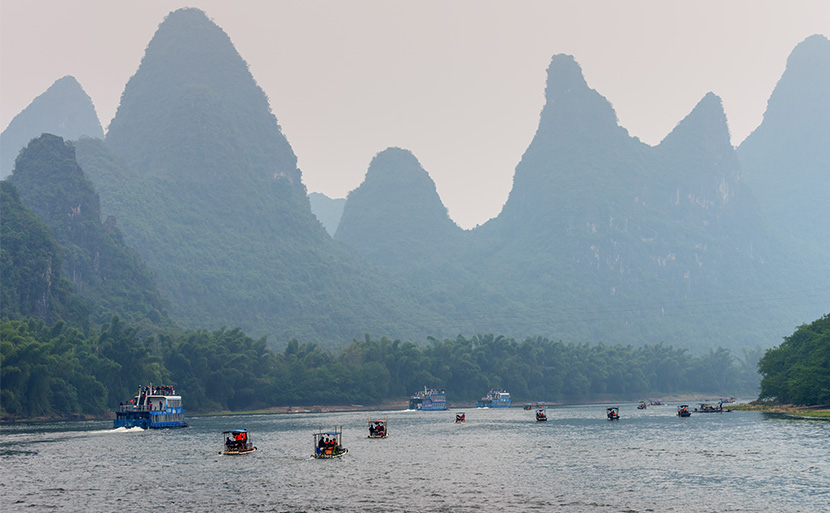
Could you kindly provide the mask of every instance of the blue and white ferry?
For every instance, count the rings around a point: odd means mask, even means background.
[[[420,391],[410,397],[409,404],[409,409],[414,410],[432,411],[433,410],[447,410],[446,396],[444,390],[433,389],[429,389],[425,387],[423,391]]]
[[[510,394],[504,389],[491,389],[475,406],[479,408],[508,408],[512,405]]]
[[[126,403],[120,403],[114,422],[114,428],[123,427],[127,428],[138,427],[150,429],[187,427],[181,396],[176,394],[175,389],[171,386],[153,386],[139,387],[137,394]]]

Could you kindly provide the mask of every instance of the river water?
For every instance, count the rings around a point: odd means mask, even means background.
[[[456,410],[441,412],[404,411],[193,417],[187,429],[150,431],[111,429],[111,422],[97,421],[6,425],[0,428],[0,511],[369,511],[456,512],[519,511],[611,512],[830,512],[830,422],[754,412],[696,414],[680,419],[671,405],[637,410],[634,404],[622,404],[619,422],[607,422],[603,405],[551,407],[547,424],[535,422],[533,412],[520,409],[466,409],[467,424],[454,424]],[[319,428],[328,429],[343,425],[343,444],[350,452],[338,460],[313,460],[312,433]],[[244,456],[219,456],[222,430],[247,428],[258,451]],[[367,439],[367,415],[389,418],[389,438]]]

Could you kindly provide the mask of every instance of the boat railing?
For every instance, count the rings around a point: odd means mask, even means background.
[[[119,405],[119,412],[144,412],[161,411],[165,411],[165,408],[161,408],[156,405],[155,404],[151,407],[147,405]]]

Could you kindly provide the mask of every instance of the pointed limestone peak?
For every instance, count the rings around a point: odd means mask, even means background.
[[[675,126],[671,133],[666,136],[659,146],[664,149],[674,149],[681,146],[691,151],[709,153],[733,152],[726,116],[723,107],[721,98],[710,91],[703,97],[689,114]]]
[[[584,78],[581,68],[573,56],[565,54],[558,54],[553,56],[547,71],[546,97],[547,101],[553,101],[559,97],[589,89],[587,83]]]
[[[378,184],[406,190],[409,194],[417,196],[424,194],[437,197],[436,187],[433,181],[412,152],[398,147],[390,147],[375,155],[367,172],[364,183],[374,186]]]
[[[830,41],[825,36],[816,34],[807,38],[795,47],[788,58],[786,69],[770,97],[764,117],[763,125],[769,124],[776,125],[783,133],[795,130],[799,132],[814,132],[820,128],[825,131],[830,128],[830,56]]]
[[[229,36],[199,9],[185,8],[170,13],[161,24],[147,47],[139,68],[126,85],[117,113],[108,130],[107,143],[134,170],[151,175],[174,179],[185,183],[230,182],[239,187],[243,180],[261,189],[275,182],[283,184],[299,196],[306,197],[296,157],[271,110],[268,99],[251,74],[246,63],[236,50]]]
[[[675,192],[675,205],[690,205],[714,212],[720,207],[730,202],[734,196],[740,177],[740,167],[736,150],[732,145],[721,98],[710,91],[703,97],[689,114],[677,124],[673,131],[667,135],[657,148],[664,161],[666,177],[674,180]]]
[[[237,68],[233,71],[241,72],[243,67],[247,71],[247,65],[235,49],[229,36],[200,9],[187,7],[172,12],[167,15],[147,47],[142,66],[152,67],[158,65],[168,67],[174,63],[180,77],[196,71],[207,74],[219,75],[230,70],[210,67],[211,63],[222,62],[224,68]],[[164,58],[157,58],[157,54],[162,54]]]
[[[21,152],[17,160],[14,172],[8,179],[18,188],[22,201],[48,224],[53,227],[72,222],[79,224],[88,221],[100,221],[100,202],[92,184],[86,177],[77,162],[74,146],[58,136],[46,133],[31,141]]]
[[[0,177],[4,177],[11,173],[16,156],[32,139],[44,133],[51,133],[67,139],[76,139],[82,136],[97,138],[103,138],[103,131],[92,101],[74,77],[64,76],[56,81],[43,93],[37,97],[22,111],[14,118],[0,136]]]
[[[595,137],[600,134],[617,133],[627,135],[627,131],[619,127],[616,114],[609,101],[595,90],[589,87],[583,75],[581,67],[571,55],[559,54],[553,56],[547,71],[548,76],[545,90],[546,104],[541,115],[539,132],[550,132],[559,136],[575,135],[582,137]]]
[[[404,262],[417,257],[428,248],[435,248],[428,241],[440,243],[448,241],[462,231],[450,218],[438,194],[434,183],[415,156],[408,150],[393,147],[378,153],[372,160],[363,183],[349,194],[335,238],[350,244],[356,248],[369,252],[368,256],[382,263],[394,263],[396,259]]]

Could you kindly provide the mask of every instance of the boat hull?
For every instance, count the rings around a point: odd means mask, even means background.
[[[348,452],[348,449],[343,448],[338,452],[328,452],[330,453],[324,452],[316,453],[311,456],[316,459],[332,459],[341,457]]]
[[[506,401],[490,401],[478,402],[476,405],[477,408],[507,408],[511,407],[511,401],[510,400]]]
[[[128,412],[116,412],[116,418],[113,425],[114,428],[122,427],[127,428],[139,427],[145,429],[159,429],[180,428],[187,427],[183,411],[174,413],[160,412],[157,414],[144,411]]]
[[[257,451],[257,447],[253,447],[250,449],[242,450],[238,450],[228,451],[228,450],[220,452],[221,455],[240,455],[249,454]]]

